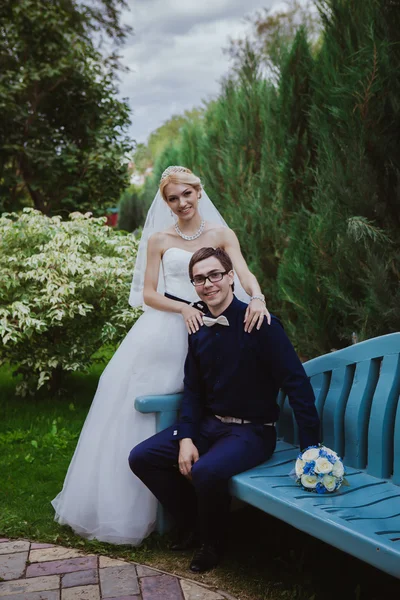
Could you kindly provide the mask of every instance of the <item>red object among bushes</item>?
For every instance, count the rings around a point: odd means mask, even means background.
[[[118,209],[116,208],[112,208],[107,210],[107,212],[106,216],[107,220],[106,224],[111,227],[115,227],[117,226],[118,218]]]

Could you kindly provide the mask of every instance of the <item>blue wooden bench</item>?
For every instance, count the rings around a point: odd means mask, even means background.
[[[323,496],[303,491],[288,475],[298,454],[298,433],[292,410],[282,392],[278,397],[281,413],[278,428],[279,441],[275,452],[270,460],[259,466],[232,478],[229,486],[233,496],[306,532],[400,579],[400,349],[400,332],[365,341],[347,348],[316,358],[304,364],[316,395],[316,405],[321,419],[323,443],[336,451],[344,459],[349,487],[342,487],[338,493]],[[176,422],[182,394],[166,396],[149,396],[136,398],[135,407],[139,412],[156,412],[158,432]],[[158,525],[159,532],[165,530],[166,523],[161,513]]]

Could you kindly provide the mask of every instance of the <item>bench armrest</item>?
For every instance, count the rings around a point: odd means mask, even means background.
[[[135,408],[138,412],[145,413],[172,411],[177,411],[180,407],[183,398],[183,394],[171,394],[169,395],[139,396],[135,400]]]
[[[176,423],[178,416],[178,411],[181,405],[183,397],[182,392],[177,394],[145,396],[140,396],[135,399],[134,406],[137,411],[143,413],[156,413],[156,431],[159,432]]]

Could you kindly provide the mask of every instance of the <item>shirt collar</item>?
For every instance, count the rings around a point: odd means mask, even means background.
[[[218,316],[224,315],[230,322],[232,321],[234,316],[240,308],[242,304],[236,297],[237,296],[233,295],[233,298],[229,306],[219,315]],[[206,315],[211,317],[212,318],[216,318],[211,313],[209,309],[207,307],[207,310]]]

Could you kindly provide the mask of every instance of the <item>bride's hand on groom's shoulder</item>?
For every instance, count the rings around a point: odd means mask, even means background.
[[[203,319],[202,321],[203,314],[201,311],[189,305],[183,304],[181,311],[182,317],[183,317],[189,334],[196,333],[203,324]]]
[[[266,316],[269,326],[271,322],[271,316],[265,305],[261,300],[257,299],[253,299],[249,304],[245,312],[244,325],[245,332],[251,332],[255,326],[258,331],[261,327],[264,319]]]

